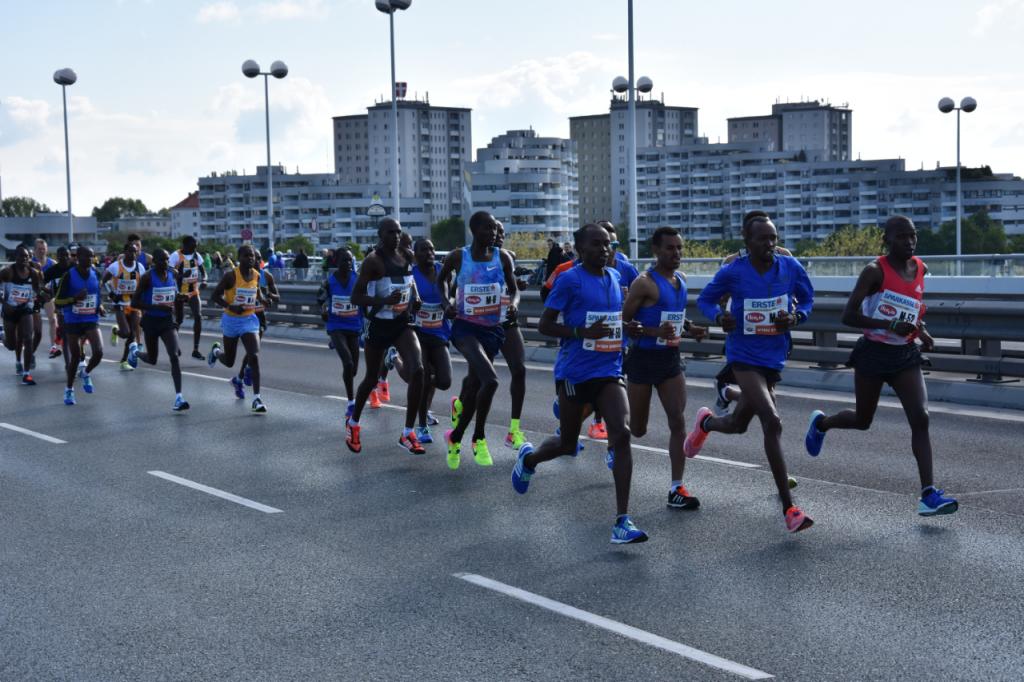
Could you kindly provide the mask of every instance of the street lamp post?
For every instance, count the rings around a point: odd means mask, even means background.
[[[633,0],[627,0],[628,22],[628,79],[620,76],[613,80],[613,91],[619,94],[628,91],[627,133],[627,182],[630,242],[630,257],[634,259],[638,258],[638,223],[636,117],[635,91],[648,94],[653,88],[653,82],[648,77],[642,77],[638,80],[634,81],[634,43],[633,20]]]
[[[390,31],[391,83],[391,172],[394,219],[400,221],[400,191],[398,157],[398,130],[397,97],[395,58],[394,17],[396,10],[405,10],[410,7],[412,0],[375,0],[375,5],[378,10],[389,15]]]
[[[949,113],[955,110],[957,114],[956,119],[956,256],[962,256],[962,233],[961,229],[962,221],[961,161],[960,156],[960,112],[972,113],[977,107],[977,101],[971,97],[966,97],[962,99],[959,107],[955,106],[954,100],[948,97],[943,97],[938,104],[939,110],[943,113]],[[956,269],[960,270],[960,262],[958,258]]]
[[[267,166],[267,204],[268,238],[269,250],[274,250],[274,232],[272,182],[272,177],[269,123],[269,92],[268,77],[273,76],[278,79],[283,79],[288,73],[288,68],[285,63],[279,60],[272,63],[269,72],[262,72],[257,62],[251,59],[245,61],[242,66],[242,73],[249,78],[254,78],[258,76],[264,76],[265,94],[265,114],[266,136]]]
[[[53,79],[62,88],[64,133],[66,166],[66,181],[68,226],[68,244],[72,243],[74,239],[73,217],[71,203],[70,165],[67,108],[66,87],[73,84],[77,81],[77,74],[70,68],[64,68],[54,72]]]

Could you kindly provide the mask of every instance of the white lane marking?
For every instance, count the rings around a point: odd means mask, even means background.
[[[21,427],[7,423],[0,423],[0,428],[3,428],[26,435],[54,444],[66,444],[67,441]]]
[[[958,497],[962,497],[968,495],[995,494],[1000,493],[1019,492],[1024,491],[1024,488],[1011,488],[1009,489],[999,489],[978,491],[960,492],[957,493]]]
[[[195,372],[186,371],[182,370],[181,374],[194,377],[221,381],[225,382],[229,382],[231,378],[225,377],[213,376]],[[157,370],[160,371],[165,371],[163,370]]]
[[[405,406],[382,403],[380,407],[391,409],[405,411],[406,407]],[[348,398],[336,395],[325,395],[322,397],[329,399],[343,401],[347,402]],[[371,409],[373,408],[366,407],[366,409]]]
[[[761,468],[760,465],[714,457],[701,455],[697,455],[694,459],[698,459],[718,463],[745,468],[752,469]],[[668,449],[659,448],[637,444],[631,444],[632,449],[644,450],[666,456],[670,455]],[[582,435],[581,440],[607,445],[607,441],[592,438]]]
[[[161,471],[147,471],[150,475],[221,498],[268,514],[275,513],[282,513],[282,510],[208,486]]]
[[[568,605],[476,574],[456,573],[454,577],[476,585],[608,631],[644,644],[670,652],[699,663],[752,680],[773,679],[773,675],[668,639],[660,636]]]

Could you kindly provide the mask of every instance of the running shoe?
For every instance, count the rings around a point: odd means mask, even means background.
[[[86,377],[86,371],[87,365],[84,360],[79,363],[77,373],[79,378],[84,380]]]
[[[384,361],[384,366],[389,372],[393,370],[395,366],[396,359],[398,356],[398,352],[393,346],[388,348]]]
[[[691,458],[696,456],[700,451],[709,434],[703,428],[703,421],[714,413],[707,407],[701,407],[696,414],[695,423],[694,427],[684,442],[684,452],[687,457]]]
[[[614,468],[615,457],[614,448],[608,448],[606,455],[606,464],[608,469],[611,470]]]
[[[462,403],[458,396],[453,396],[450,401],[450,416],[452,428],[457,428],[462,412]]]
[[[690,495],[685,486],[681,485],[669,492],[668,497],[667,506],[671,508],[678,509],[690,510],[699,508],[700,504],[699,499]]]
[[[381,409],[382,403],[377,388],[371,390],[369,397],[369,407],[372,409]]]
[[[246,365],[243,371],[243,383],[247,386],[252,386],[252,374],[250,366]]]
[[[25,372],[22,376],[21,383],[22,385],[31,386],[36,385],[35,381],[29,372]]]
[[[391,398],[390,393],[389,383],[386,381],[380,381],[377,386],[377,390],[379,397],[380,401],[389,403]]]
[[[70,388],[66,388],[64,394],[64,404],[70,406],[77,404],[75,398],[74,390]]]
[[[50,347],[48,355],[49,359],[54,359],[58,357],[62,354],[61,348],[56,344],[54,344]]]
[[[261,414],[267,413],[267,409],[261,398],[257,397],[258,398],[254,398],[251,404],[251,412]]]
[[[570,456],[577,457],[585,448],[583,441],[578,439],[576,449]],[[561,435],[560,427],[556,427],[554,434],[556,437]]]
[[[600,422],[593,422],[588,429],[588,437],[595,440],[607,440],[608,436],[604,421]]]
[[[918,514],[922,516],[928,516],[943,515],[955,513],[958,509],[958,501],[951,497],[946,497],[944,490],[930,486],[925,494],[920,498],[918,508]]]
[[[111,345],[116,347],[118,336],[118,328],[116,324],[111,327]]]
[[[729,408],[732,401],[724,397],[724,394],[729,385],[722,381],[716,379],[716,400],[714,408],[713,408],[715,416],[724,416],[729,413]]]
[[[198,360],[202,360],[205,358],[204,357],[200,350],[197,347],[193,349],[192,354],[191,354],[193,358]]]
[[[345,442],[350,451],[357,454],[361,452],[361,445],[360,432],[361,426],[351,424],[351,419],[346,419],[346,433],[347,431]]]
[[[416,436],[420,443],[425,444],[429,444],[433,443],[432,435],[428,426],[420,426],[415,429]]]
[[[138,364],[138,355],[139,353],[138,344],[134,343],[130,347],[128,356],[126,361],[132,369],[137,368]]]
[[[486,439],[472,440],[472,447],[474,459],[479,466],[493,466],[493,461],[487,445]]]
[[[420,443],[417,438],[415,430],[407,435],[402,435],[399,440],[399,445],[413,455],[421,455],[425,453],[425,450]]]
[[[435,426],[440,423],[438,419],[432,411],[427,411],[427,418],[426,422],[428,426]]]
[[[789,489],[793,489],[797,487],[798,483],[796,479],[792,476],[788,476],[787,479]]]
[[[19,362],[16,362],[16,365],[15,374],[20,376],[24,374],[24,368],[23,363]]]
[[[631,518],[627,514],[618,518],[612,530],[611,541],[612,544],[620,544],[641,543],[647,541],[649,538],[647,534],[636,527]]]
[[[177,412],[189,410],[191,405],[181,397],[176,397],[174,405],[172,409]]]
[[[512,486],[517,493],[524,494],[527,492],[531,478],[535,471],[525,465],[525,457],[534,452],[534,448],[532,444],[527,441],[519,450],[516,464],[513,469],[511,475]]]
[[[131,365],[127,359],[120,362],[119,365],[121,371],[133,371],[135,368]]]
[[[245,399],[244,383],[236,376],[232,376],[230,382],[234,390],[234,393],[237,399]]]
[[[784,516],[787,532],[794,533],[810,528],[814,524],[813,520],[808,516],[798,507],[794,505],[789,507],[786,511]]]
[[[805,437],[805,446],[807,451],[810,456],[815,457],[820,454],[825,436],[825,432],[821,431],[817,428],[818,421],[826,416],[821,410],[814,410],[811,414],[807,431]]]
[[[93,382],[90,375],[85,375],[82,380],[83,384],[83,388],[87,394],[92,394],[94,391],[94,387]]]
[[[212,346],[209,352],[206,357],[206,361],[209,367],[211,368],[216,364],[218,356],[218,352],[220,349],[221,345],[219,342],[215,342]]]
[[[447,455],[447,463],[450,469],[455,470],[459,468],[461,456],[461,442],[452,442],[451,438],[453,431],[451,430],[447,430],[444,435],[448,450]]]
[[[517,429],[517,430],[508,432],[505,439],[505,446],[512,449],[517,450],[526,442],[525,435],[522,431]]]
[[[346,408],[346,412],[345,413],[346,419],[352,417],[354,413],[355,409],[355,402],[349,402]]]

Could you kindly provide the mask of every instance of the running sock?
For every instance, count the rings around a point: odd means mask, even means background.
[[[707,426],[707,422],[711,419],[712,415],[707,415],[701,422],[700,426],[701,430],[705,432],[705,433],[709,432]]]
[[[509,432],[515,432],[520,430],[520,419],[511,419],[510,421]]]
[[[593,423],[597,425],[601,424],[603,422],[603,418],[595,416],[593,420]]]
[[[626,514],[621,514],[616,516],[616,523],[620,522],[620,521],[629,516],[627,512]]]
[[[673,480],[671,483],[670,492],[674,491],[678,488],[682,486],[682,480]]]
[[[253,395],[253,399],[260,399],[261,401],[261,394],[257,393]]]
[[[176,393],[176,399],[178,400],[182,400],[183,398],[183,397],[182,393]]]
[[[355,419],[349,418],[348,423],[350,426],[357,427],[359,426],[359,422]]]
[[[728,384],[723,384],[719,391],[719,396],[725,401],[729,401],[727,394]]]

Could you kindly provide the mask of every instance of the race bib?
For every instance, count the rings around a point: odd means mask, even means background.
[[[331,314],[338,317],[355,317],[358,313],[357,307],[352,304],[349,296],[341,296],[333,295],[331,301]]]
[[[760,299],[745,299],[743,311],[743,334],[748,335],[777,335],[785,332],[776,326],[775,321],[778,314],[789,310],[789,296],[784,294],[776,297]]]
[[[116,290],[118,294],[131,294],[135,292],[137,288],[137,280],[133,279],[118,279],[117,282]]]
[[[94,294],[87,294],[83,300],[74,302],[73,311],[75,314],[85,316],[95,314],[97,311],[97,296]]]
[[[600,339],[583,339],[583,350],[602,352],[622,352],[622,324],[621,311],[615,312],[587,312],[585,324],[588,329],[600,319],[604,317],[604,324],[611,328],[611,335]]]
[[[500,312],[499,316],[501,321],[504,322],[506,321],[508,314],[508,309],[511,302],[511,297],[506,293],[502,293],[500,300]]]
[[[391,310],[393,314],[398,315],[405,312],[408,308],[411,294],[411,289],[407,283],[395,284],[397,283],[391,283],[389,289],[389,295],[393,294],[396,290],[401,292],[401,297],[400,302],[391,306]]]
[[[495,282],[490,284],[466,284],[464,288],[464,314],[469,317],[493,315],[501,312],[502,285]]]
[[[884,290],[878,298],[878,302],[872,315],[873,319],[890,320],[895,320],[915,325],[920,315],[921,301],[889,290]]]
[[[154,287],[152,290],[152,305],[162,305],[166,306],[171,305],[175,302],[176,294],[175,287]]]
[[[676,312],[672,311],[662,311],[660,320],[661,324],[668,322],[673,324],[677,338],[673,340],[667,340],[659,337],[656,341],[657,346],[678,347],[684,332],[683,328],[685,317],[685,311]]]
[[[183,268],[183,282],[192,284],[197,282],[199,278],[199,268]]]
[[[10,290],[9,304],[12,306],[18,306],[26,304],[30,302],[34,299],[34,291],[31,285],[27,284],[20,285],[12,284]]]
[[[424,303],[416,314],[415,325],[423,329],[440,329],[443,324],[444,313],[440,304],[430,304]]]
[[[257,301],[257,288],[237,288],[234,296],[233,304],[241,306],[247,309],[255,309]]]

